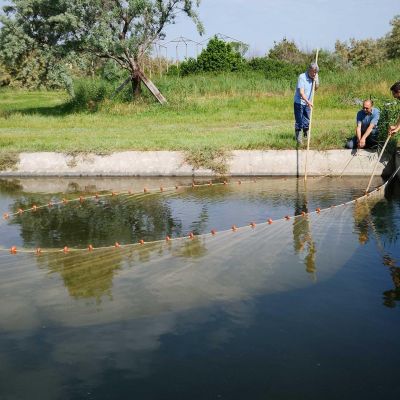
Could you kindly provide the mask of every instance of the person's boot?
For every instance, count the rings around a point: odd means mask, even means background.
[[[302,136],[301,132],[302,134],[301,130],[295,130],[295,138],[298,144],[301,145],[302,143]]]
[[[305,139],[307,139],[309,131],[308,129],[304,130],[303,129],[303,134]]]

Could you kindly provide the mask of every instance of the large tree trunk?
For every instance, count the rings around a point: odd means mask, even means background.
[[[132,90],[133,98],[138,98],[141,94],[141,80],[140,76],[137,71],[133,71],[135,72],[132,75],[131,81],[132,83]]]

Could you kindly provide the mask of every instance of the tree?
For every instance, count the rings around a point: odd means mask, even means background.
[[[196,23],[199,33],[203,34],[203,28],[195,9],[200,5],[200,0],[14,0],[10,6],[3,7],[5,14],[1,20],[2,24],[0,54],[6,64],[16,65],[36,52],[46,57],[42,70],[46,78],[55,67],[51,64],[55,60],[64,62],[67,56],[77,59],[75,55],[88,54],[106,60],[112,60],[121,68],[128,71],[134,94],[140,94],[140,81],[147,80],[140,68],[140,63],[154,41],[164,37],[164,28],[169,24],[174,23],[178,13],[184,13]]]
[[[296,45],[294,41],[290,41],[284,38],[279,42],[275,42],[273,47],[268,54],[268,58],[292,63],[297,64],[304,64],[308,58],[307,55],[301,52]]]
[[[392,29],[390,33],[386,36],[386,44],[387,54],[389,59],[395,59],[400,58],[400,15],[396,15],[390,23],[392,25]]]
[[[384,39],[368,39],[358,40],[351,38],[348,43],[344,42],[336,41],[335,46],[335,54],[339,57],[347,64],[358,67],[363,67],[375,65],[381,63],[385,58],[385,54]]]

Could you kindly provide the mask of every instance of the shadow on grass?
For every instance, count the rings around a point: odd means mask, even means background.
[[[62,104],[51,106],[41,106],[22,108],[18,108],[10,110],[0,110],[0,116],[6,118],[11,116],[15,114],[30,115],[36,115],[56,117],[63,117],[71,114],[78,113],[94,113],[99,111],[99,106],[95,106],[91,107],[87,106],[84,107],[80,106],[80,107],[68,101]]]

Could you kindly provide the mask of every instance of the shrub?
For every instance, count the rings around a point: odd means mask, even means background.
[[[294,64],[280,60],[267,58],[266,56],[261,58],[253,58],[248,62],[248,66],[253,70],[259,70],[264,72],[267,79],[274,80],[284,80],[291,81],[295,79],[300,73],[305,71],[307,65],[303,64]]]
[[[100,105],[106,98],[110,98],[114,92],[115,89],[113,85],[103,79],[80,79],[74,82],[74,95],[68,105],[73,109],[80,110],[97,111]]]
[[[181,75],[187,75],[199,72],[230,72],[239,71],[245,69],[246,65],[245,59],[241,55],[232,48],[231,44],[214,37],[208,43],[207,47],[202,51],[197,60],[191,58],[181,63],[179,67],[179,71]]]
[[[378,123],[379,137],[379,141],[384,141],[387,139],[387,135],[388,129],[390,125],[394,125],[400,116],[400,102],[396,101],[390,101],[392,102],[385,101],[387,102],[380,102],[383,104],[379,105],[380,111],[380,118]]]

